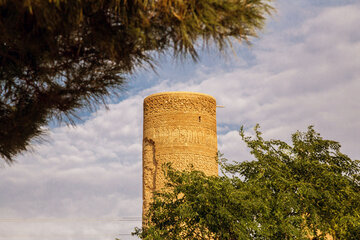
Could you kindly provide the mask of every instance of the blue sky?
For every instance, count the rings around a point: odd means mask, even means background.
[[[230,51],[224,56],[212,49],[202,54],[197,64],[189,60],[183,62],[171,60],[168,55],[159,60],[157,74],[139,69],[118,98],[113,98],[108,111],[102,108],[93,113],[84,113],[84,120],[75,127],[55,126],[48,130],[45,143],[40,144],[34,143],[33,152],[18,156],[16,164],[10,167],[5,165],[0,170],[0,239],[17,240],[53,239],[100,240],[114,239],[121,233],[127,234],[142,222],[130,221],[114,221],[130,217],[140,218],[142,205],[141,154],[142,132],[142,102],[145,97],[153,93],[165,91],[194,91],[210,94],[216,98],[218,105],[225,105],[217,113],[219,150],[229,159],[241,161],[252,159],[238,135],[238,130],[243,124],[250,136],[255,123],[260,123],[265,138],[275,138],[289,141],[291,134],[298,130],[305,131],[310,124],[326,138],[339,141],[342,145],[342,151],[355,159],[360,159],[360,93],[360,33],[357,26],[360,21],[360,1],[321,1],[305,0],[291,1],[279,0],[274,3],[278,11],[268,22],[259,39],[254,39],[251,47],[244,45],[234,45],[236,56]],[[125,234],[121,239],[133,239]]]

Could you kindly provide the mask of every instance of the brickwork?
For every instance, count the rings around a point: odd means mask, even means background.
[[[192,165],[194,169],[203,171],[207,175],[218,175],[218,165],[216,161],[217,151],[216,112],[216,100],[211,96],[204,94],[188,92],[165,92],[151,95],[144,99],[143,153],[143,218],[147,211],[152,197],[153,191],[160,190],[164,187],[165,179],[161,168],[164,163],[171,162],[174,168],[180,170],[190,169]]]

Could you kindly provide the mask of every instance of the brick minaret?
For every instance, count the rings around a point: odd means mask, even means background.
[[[216,160],[217,152],[216,113],[216,101],[212,96],[204,94],[188,92],[165,92],[151,95],[144,99],[143,151],[143,221],[151,200],[153,191],[163,189],[165,180],[162,170],[162,165],[167,162],[171,162],[174,169],[181,170],[190,169],[191,165],[196,170],[202,171],[208,175],[218,175],[218,165]]]

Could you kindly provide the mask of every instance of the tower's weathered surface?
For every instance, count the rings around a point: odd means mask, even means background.
[[[208,175],[218,175],[218,165],[216,161],[217,151],[216,116],[216,101],[212,96],[200,93],[184,92],[166,92],[151,95],[144,99],[144,115],[143,138],[143,216],[147,212],[152,196],[153,191],[163,189],[165,180],[162,170],[162,165],[167,162],[171,162],[174,169],[181,170],[190,169],[192,165],[194,169],[202,171]]]

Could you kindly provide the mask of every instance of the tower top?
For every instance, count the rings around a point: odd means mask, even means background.
[[[212,96],[211,95],[197,92],[183,91],[169,91],[167,92],[163,92],[152,94],[148,96],[144,99],[144,101],[155,96],[168,95],[175,95],[188,96],[195,95],[200,96],[204,96],[209,97],[215,100],[216,99]]]

